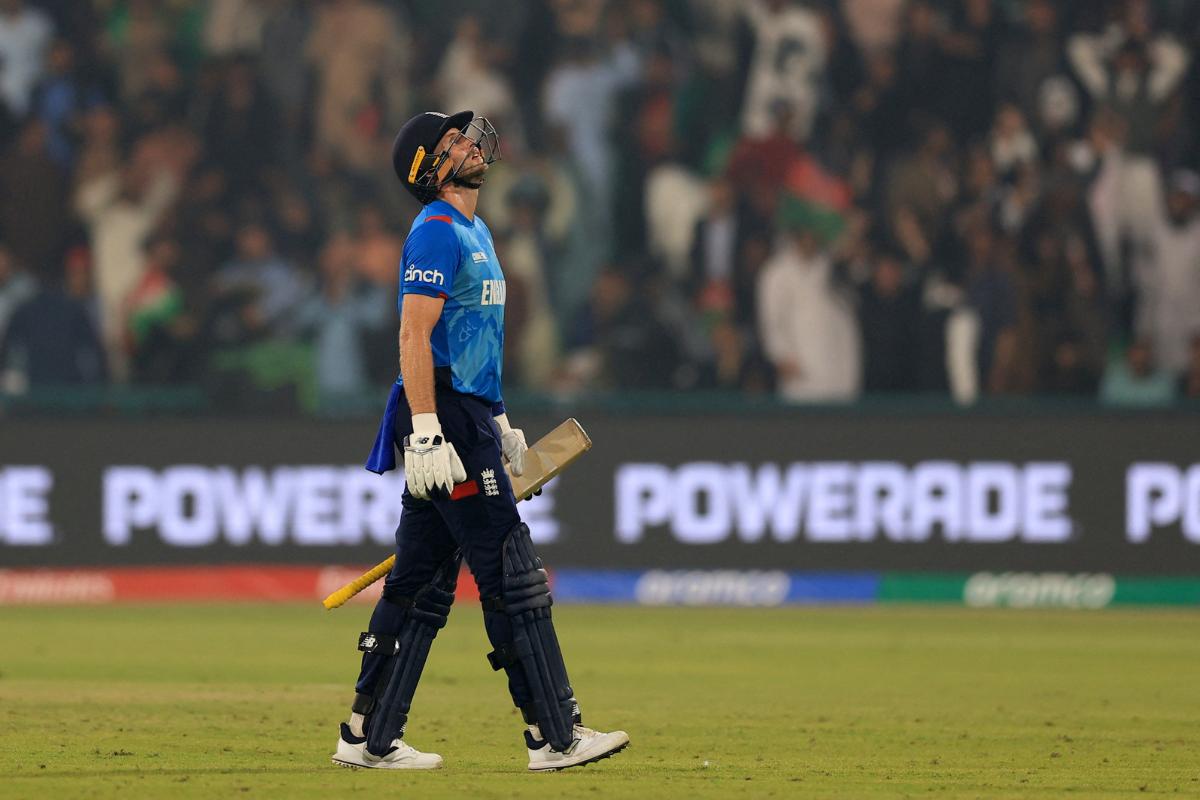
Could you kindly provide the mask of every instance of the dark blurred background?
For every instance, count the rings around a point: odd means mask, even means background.
[[[0,395],[11,410],[121,404],[164,409],[351,414],[376,410],[397,369],[395,295],[402,242],[416,208],[390,172],[389,143],[401,123],[415,111],[471,109],[495,121],[503,149],[481,198],[508,279],[506,395],[564,398],[682,390],[740,401],[842,403],[876,396],[974,403],[996,396],[1062,396],[1124,406],[1168,406],[1200,398],[1200,137],[1198,131],[1200,4],[1191,0],[759,0],[591,0],[392,2],[369,0],[0,0]]]

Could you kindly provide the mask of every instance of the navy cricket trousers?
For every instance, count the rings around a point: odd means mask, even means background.
[[[501,596],[503,575],[502,552],[504,539],[521,522],[510,482],[503,466],[499,437],[491,416],[491,404],[483,400],[437,387],[436,408],[443,433],[454,446],[465,467],[468,477],[449,498],[443,496],[429,501],[417,500],[405,488],[402,500],[402,514],[396,533],[396,564],[385,580],[383,594],[375,609],[369,627],[371,632],[396,635],[405,621],[405,608],[391,601],[413,597],[421,588],[430,583],[439,567],[459,549],[483,598]],[[503,611],[484,611],[486,635],[495,648],[512,640],[511,622]],[[372,693],[386,658],[366,652],[356,687],[359,693]],[[509,690],[517,707],[525,707],[533,700],[519,664],[507,668]],[[411,412],[403,396],[396,415],[394,433],[396,446],[402,451],[404,437],[411,433]]]

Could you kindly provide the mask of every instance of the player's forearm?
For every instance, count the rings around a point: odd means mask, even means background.
[[[433,359],[429,336],[407,328],[402,323],[400,335],[400,359],[401,373],[406,397],[412,414],[429,413],[436,413]]]

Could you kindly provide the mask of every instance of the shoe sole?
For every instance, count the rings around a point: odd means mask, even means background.
[[[554,772],[572,768],[586,766],[614,756],[620,753],[630,745],[630,741],[626,741],[620,745],[608,751],[577,763],[563,766],[543,767],[529,767],[528,771],[532,772],[543,773]]]
[[[431,766],[382,767],[376,767],[340,760],[332,757],[331,761],[333,765],[347,769],[355,770],[362,769],[419,770],[433,770],[442,768],[442,764]]]

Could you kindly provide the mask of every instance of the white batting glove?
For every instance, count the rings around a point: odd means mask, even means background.
[[[507,461],[514,476],[521,476],[524,470],[525,454],[528,449],[523,431],[511,427],[506,414],[501,414],[494,418],[501,435],[501,448],[506,461]]]
[[[404,439],[404,453],[405,475],[410,493],[417,499],[428,500],[436,493],[450,494],[455,484],[463,482],[467,479],[466,470],[453,445],[444,436],[435,412],[413,415],[413,433]]]

